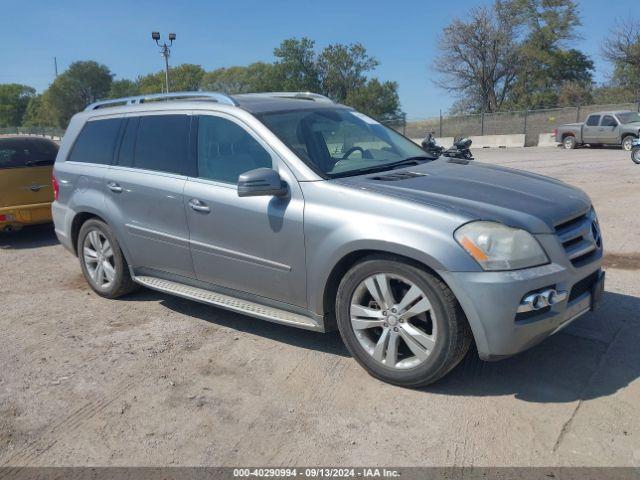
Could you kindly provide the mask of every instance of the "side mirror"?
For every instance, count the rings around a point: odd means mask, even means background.
[[[262,196],[285,196],[288,192],[286,184],[280,177],[277,171],[269,168],[258,168],[244,173],[239,176],[237,187],[238,197]]]

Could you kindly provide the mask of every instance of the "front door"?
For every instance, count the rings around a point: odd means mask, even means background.
[[[194,274],[188,241],[189,237],[186,216],[183,204],[183,194],[189,162],[188,143],[191,116],[184,114],[157,114],[128,118],[127,123],[117,159],[117,164],[109,168],[104,178],[106,203],[113,220],[112,224],[128,250],[133,267],[142,267],[193,278]]]
[[[298,183],[286,166],[260,139],[232,117],[217,115],[202,115],[197,118],[197,176],[188,179],[184,193],[184,204],[187,214],[193,262],[197,279],[223,287],[306,308],[306,281],[303,218],[304,203]],[[275,168],[288,185],[291,194],[284,199],[272,196],[250,197],[237,197],[237,178],[242,173],[260,167]]]
[[[604,115],[602,118],[600,131],[601,139],[601,143],[606,144],[619,144],[619,125],[617,120],[611,115]]]

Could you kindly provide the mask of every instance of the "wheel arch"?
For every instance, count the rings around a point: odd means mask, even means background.
[[[73,252],[77,256],[78,254],[77,249],[78,237],[83,224],[92,219],[96,219],[108,225],[110,225],[108,220],[99,212],[89,209],[83,209],[75,214],[71,222],[70,230],[70,236]],[[126,247],[118,236],[116,230],[111,227],[112,234],[116,237],[119,247],[128,263],[131,265],[129,252]]]
[[[374,249],[359,249],[350,252],[342,256],[334,265],[324,282],[324,286],[322,292],[322,307],[324,314],[326,323],[331,327],[335,327],[335,301],[339,285],[346,272],[355,265],[367,258],[374,258],[398,261],[421,269],[431,274],[446,284],[447,283],[438,273],[435,267],[413,258],[406,255],[386,250]]]

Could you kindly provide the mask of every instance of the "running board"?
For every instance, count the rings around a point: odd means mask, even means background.
[[[135,276],[132,280],[151,289],[222,308],[272,322],[289,325],[305,329],[324,332],[323,325],[307,316],[260,304],[235,297],[176,282],[148,276]]]

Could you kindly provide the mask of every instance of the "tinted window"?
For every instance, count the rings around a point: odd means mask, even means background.
[[[0,140],[0,169],[6,168],[10,168],[53,165],[58,149],[57,145],[51,142],[45,140],[31,139],[15,139],[12,138]]]
[[[600,119],[600,115],[592,115],[588,117],[586,124],[588,126],[598,126]]]
[[[272,160],[268,152],[250,135],[242,128],[236,124],[223,118],[212,116],[200,116],[198,128],[198,177],[234,184],[237,183],[239,175],[253,169],[264,167],[272,168]]]
[[[133,167],[134,150],[139,122],[139,117],[134,117],[126,120],[126,124],[123,137],[119,151],[117,164],[122,166]]]
[[[114,119],[96,120],[87,122],[78,137],[68,158],[69,161],[102,164],[107,165],[112,163],[113,154],[122,119]]]
[[[180,174],[184,174],[188,168],[188,143],[189,117],[185,115],[140,116],[137,137],[135,144],[133,166],[137,168]]]
[[[612,116],[608,115],[607,115],[603,117],[601,126],[607,126],[611,127],[619,125],[618,124],[618,122]]]

